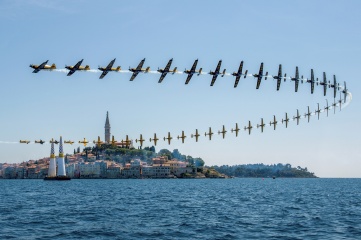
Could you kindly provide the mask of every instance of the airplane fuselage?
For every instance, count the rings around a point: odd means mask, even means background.
[[[45,66],[40,69],[43,70],[52,70],[56,69],[56,68],[49,65],[45,65]],[[31,64],[30,67],[34,69],[38,69],[40,65],[35,65]]]
[[[109,68],[99,67],[98,70],[103,71],[109,72],[110,71],[120,71],[121,70],[120,66],[116,68]]]
[[[157,71],[161,73],[174,73],[177,71],[171,70],[158,69]]]
[[[91,70],[89,69],[91,68],[87,65],[88,66],[80,66],[77,68],[76,69],[76,70],[81,71]],[[69,70],[73,70],[74,68],[74,66],[65,66],[65,68]]]

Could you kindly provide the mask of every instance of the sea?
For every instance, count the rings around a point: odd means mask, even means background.
[[[361,179],[334,179],[238,178],[231,179],[96,179],[92,180],[76,179],[68,181],[18,180],[0,180],[0,239],[223,239],[361,239]]]

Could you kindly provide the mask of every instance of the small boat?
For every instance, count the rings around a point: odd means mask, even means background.
[[[57,181],[66,180],[71,180],[71,178],[67,176],[56,176],[54,177],[45,177],[44,180],[59,180]]]

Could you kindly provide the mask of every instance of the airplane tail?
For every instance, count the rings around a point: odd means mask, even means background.
[[[148,66],[145,71],[147,74],[150,70],[150,67]]]
[[[265,79],[266,80],[267,80],[268,72],[266,72]]]
[[[86,65],[85,68],[85,70],[90,70],[90,69],[89,65]]]
[[[202,68],[200,68],[197,75],[199,76],[202,72]]]
[[[247,76],[248,70],[246,70],[244,74],[244,78],[248,77]]]
[[[121,67],[119,65],[116,69],[116,71],[120,71],[121,69]]]
[[[226,69],[224,69],[222,73],[222,76],[220,77],[224,77],[225,73],[226,73]]]
[[[56,65],[54,63],[51,65],[51,69],[56,69]]]
[[[286,82],[287,76],[286,72],[284,75],[284,82]]]
[[[175,67],[173,71],[173,74],[177,72],[177,67]]]

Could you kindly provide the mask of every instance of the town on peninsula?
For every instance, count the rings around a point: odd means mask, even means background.
[[[305,168],[298,167],[294,168],[289,164],[275,164],[271,165],[257,164],[250,164],[230,166],[226,165],[220,166],[205,166],[205,162],[202,158],[183,155],[176,148],[172,151],[166,149],[162,149],[157,153],[154,146],[141,148],[142,147],[134,148],[132,140],[117,142],[111,141],[110,136],[110,129],[109,116],[107,112],[105,127],[105,142],[101,144],[96,144],[92,147],[76,148],[72,154],[63,154],[62,149],[62,142],[59,148],[59,154],[63,159],[63,164],[58,163],[56,168],[53,142],[50,157],[18,163],[0,163],[0,179],[43,179],[48,177],[53,168],[54,174],[59,166],[63,169],[64,175],[72,179],[123,179],[132,178],[136,179],[151,178],[218,178],[241,177],[292,177],[315,178],[316,176]]]

